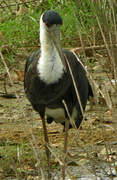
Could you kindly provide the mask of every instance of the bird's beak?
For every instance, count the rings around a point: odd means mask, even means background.
[[[50,32],[51,38],[57,50],[60,57],[62,63],[64,67],[65,73],[66,71],[66,64],[64,55],[60,44],[60,40],[57,38],[55,33],[54,32]]]

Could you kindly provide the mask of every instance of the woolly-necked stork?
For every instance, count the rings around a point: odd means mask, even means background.
[[[41,15],[40,22],[40,42],[41,48],[32,53],[29,57],[26,63],[25,69],[24,88],[28,99],[31,103],[34,109],[40,114],[42,121],[44,132],[44,136],[46,144],[48,143],[48,138],[45,120],[45,116],[46,114],[46,119],[49,124],[54,121],[63,125],[64,125],[65,134],[65,138],[64,151],[66,153],[67,132],[69,128],[74,127],[70,120],[69,115],[77,128],[78,128],[81,123],[83,117],[82,108],[84,112],[86,106],[87,100],[89,96],[93,96],[92,90],[88,80],[86,76],[86,73],[84,68],[73,52],[61,48],[60,43],[60,28],[63,22],[61,16],[57,12],[52,10],[48,10],[43,14]],[[49,163],[49,151],[47,145],[46,150],[47,157]],[[77,97],[76,88],[80,97],[80,103]],[[73,79],[74,79],[76,87],[74,87]],[[70,69],[72,72],[73,77],[71,76]]]

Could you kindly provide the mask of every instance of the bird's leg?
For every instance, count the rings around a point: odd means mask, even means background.
[[[64,144],[64,155],[65,155],[64,159],[64,163],[62,169],[62,174],[63,180],[65,180],[65,172],[66,162],[67,148],[68,132],[69,128],[69,122],[66,118],[65,125],[65,131]]]
[[[43,129],[45,144],[45,149],[47,158],[48,166],[48,179],[50,179],[50,152],[48,148],[49,140],[47,130],[45,119],[45,117],[42,118]]]

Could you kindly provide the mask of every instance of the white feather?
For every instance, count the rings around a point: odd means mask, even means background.
[[[65,113],[63,108],[59,108],[55,109],[46,108],[45,114],[49,116],[54,118],[54,121],[60,123],[64,123],[66,120]],[[71,115],[71,119],[74,123],[76,120],[76,118],[78,113],[76,107],[75,108],[74,106],[73,111]]]
[[[43,22],[41,16],[40,23],[40,36],[41,50],[41,54],[37,67],[37,71],[38,69],[40,79],[44,81],[47,84],[51,84],[56,82],[61,78],[64,71],[64,68],[59,55],[56,49],[56,48],[50,38],[49,33],[46,26]]]
[[[65,117],[64,109],[60,108],[54,109],[46,108],[45,114],[49,116],[54,118],[55,122],[57,122],[61,123],[65,122],[66,118]]]

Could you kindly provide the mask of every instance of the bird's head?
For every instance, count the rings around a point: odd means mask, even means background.
[[[60,28],[63,22],[61,17],[56,11],[52,10],[49,10],[47,11],[41,15],[40,22],[40,29],[44,32],[46,32],[49,37],[52,38],[51,36],[53,36],[59,39],[60,39]]]
[[[40,28],[42,32],[43,35],[43,31],[46,32],[47,35],[51,40],[56,48],[58,52],[62,62],[65,68],[65,61],[63,56],[62,49],[60,43],[60,28],[63,23],[62,17],[59,14],[59,13],[53,10],[49,10],[44,13],[42,15],[40,19]],[[41,36],[40,39],[41,41]]]
[[[62,25],[63,22],[61,17],[56,11],[52,10],[50,10],[46,11],[42,16],[42,20],[43,22],[47,27],[47,29],[51,31],[52,30],[57,28],[55,27]]]

